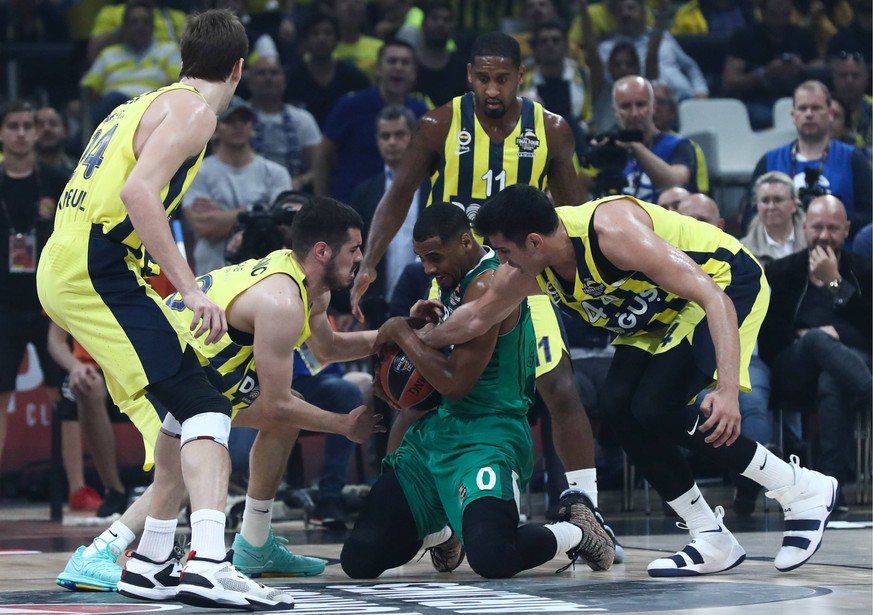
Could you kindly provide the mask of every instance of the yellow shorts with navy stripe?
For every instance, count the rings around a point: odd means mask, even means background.
[[[536,341],[537,357],[535,374],[537,378],[555,369],[561,359],[562,354],[567,351],[556,311],[549,298],[544,294],[528,296],[528,303]],[[428,294],[429,299],[439,300],[439,288],[434,279]]]
[[[117,405],[129,398],[140,396],[148,384],[158,382],[175,375],[180,368],[185,348],[190,344],[196,349],[195,341],[191,333],[141,275],[137,255],[121,244],[106,238],[99,227],[86,223],[72,223],[53,232],[41,256],[37,273],[37,285],[40,301],[50,317],[76,339],[102,368],[110,394]],[[200,356],[201,363],[206,365],[206,360]]]

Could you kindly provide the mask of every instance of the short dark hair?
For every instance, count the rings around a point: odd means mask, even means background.
[[[35,109],[30,103],[22,100],[12,100],[0,106],[0,126],[2,126],[7,116],[12,113],[29,112],[34,113],[34,122],[35,120]]]
[[[212,82],[222,82],[230,76],[237,61],[248,56],[248,39],[244,27],[237,17],[230,11],[213,9],[189,17],[180,43],[182,64],[181,77],[200,79]]]
[[[317,242],[323,241],[335,250],[348,240],[350,229],[363,229],[363,222],[358,212],[349,206],[330,198],[315,196],[310,203],[304,204],[294,217],[291,229],[291,244],[300,259],[303,259]]]
[[[379,49],[377,59],[377,63],[381,63],[383,59],[386,50],[390,47],[402,47],[408,49],[413,58],[413,62],[417,64],[417,58],[414,47],[410,43],[405,40],[397,38],[389,38]]]
[[[431,0],[430,2],[426,2],[422,8],[423,17],[426,18],[432,13],[438,10],[443,10],[449,12],[454,19],[454,12],[451,3],[447,0]]]
[[[306,39],[315,27],[316,26],[322,23],[327,23],[331,25],[337,37],[339,34],[339,25],[335,18],[321,11],[315,11],[309,19],[307,19],[303,22],[301,30],[302,38]]]
[[[547,30],[556,30],[560,31],[565,39],[567,38],[567,30],[563,23],[556,20],[549,20],[535,26],[532,32],[530,39],[532,45],[535,45],[537,39],[542,31]]]
[[[608,61],[611,61],[614,56],[620,53],[626,53],[631,54],[632,57],[636,59],[637,65],[641,66],[640,56],[634,45],[626,41],[620,41],[615,44],[609,54]]]
[[[151,16],[154,10],[154,6],[145,0],[128,0],[125,5],[122,17],[122,22],[125,22],[130,12],[135,9],[140,8],[147,10]]]
[[[521,66],[521,53],[519,43],[512,37],[501,32],[486,32],[477,37],[474,42],[471,49],[470,62],[474,63],[476,57],[482,57],[491,56],[508,58],[512,61],[513,66],[517,68]]]
[[[415,127],[417,123],[417,119],[414,113],[406,107],[401,105],[387,105],[381,109],[377,116],[376,125],[377,131],[379,121],[389,121],[396,120],[401,118],[405,120],[410,131],[414,131]]]
[[[558,228],[559,220],[551,202],[543,191],[526,184],[515,184],[499,192],[484,203],[478,211],[474,224],[476,231],[485,237],[498,233],[519,246],[523,245],[529,233],[551,235]]]
[[[444,202],[438,202],[427,207],[419,214],[413,229],[413,241],[421,242],[437,236],[442,242],[460,238],[463,233],[472,233],[469,220],[461,207],[452,203]]]

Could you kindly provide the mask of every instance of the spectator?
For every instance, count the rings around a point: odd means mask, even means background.
[[[367,88],[370,84],[367,76],[351,63],[335,60],[333,55],[338,39],[338,25],[333,18],[318,11],[302,28],[303,49],[306,53],[302,62],[288,74],[287,82],[293,85],[285,92],[290,101],[311,112],[322,130],[327,116],[338,100],[346,94]]]
[[[871,264],[869,259],[843,250],[850,224],[843,203],[833,195],[818,196],[810,203],[804,228],[809,249],[768,264],[766,273],[771,289],[770,307],[760,334],[761,355],[772,367],[774,393],[780,401],[807,407],[812,399],[818,416],[820,454],[816,466],[845,480],[851,467],[852,436],[856,411],[870,411],[872,379],[871,374]],[[848,511],[842,492],[836,506],[838,511]]]
[[[364,180],[377,174],[383,167],[376,142],[374,128],[379,111],[386,105],[395,104],[407,106],[418,118],[428,110],[428,105],[419,98],[410,95],[416,76],[415,56],[412,47],[404,41],[394,40],[388,42],[380,49],[376,85],[340,100],[331,112],[325,123],[322,142],[314,171],[314,182],[316,195],[329,195],[343,202],[348,202],[355,188]]]
[[[757,215],[750,226],[748,233],[740,241],[765,265],[774,260],[779,259],[806,248],[806,239],[803,228],[806,216],[797,197],[797,189],[789,176],[779,171],[770,171],[758,177],[754,184],[753,193]]]
[[[450,44],[455,25],[454,15],[450,6],[446,0],[429,3],[424,10],[424,16],[421,27],[421,44],[415,47],[418,63],[418,74],[415,90],[429,97],[435,106],[440,106],[455,97],[463,94],[467,91],[466,70],[466,61],[458,52],[455,46]]]
[[[418,12],[414,9],[412,0],[380,0],[376,3],[378,11],[372,30],[373,34],[378,38],[384,41],[397,37],[400,31],[409,20],[412,12]]]
[[[254,133],[252,144],[256,153],[285,167],[291,175],[295,190],[311,190],[311,171],[315,155],[321,140],[321,132],[313,116],[308,111],[283,103],[286,87],[285,74],[277,56],[261,56],[252,63],[248,72],[248,83],[251,94],[250,104],[254,113]]]
[[[617,122],[613,102],[613,84],[624,77],[641,75],[641,63],[635,47],[629,43],[618,43],[612,49],[607,66],[608,72],[604,72],[603,65],[595,46],[593,53],[586,52],[589,62],[589,69],[591,89],[593,102],[593,127],[595,132],[600,133],[614,129]]]
[[[831,98],[828,88],[818,81],[807,81],[796,88],[793,99],[792,118],[797,131],[797,140],[768,152],[758,162],[752,175],[752,185],[763,174],[769,171],[781,171],[788,174],[796,186],[802,204],[806,205],[813,196],[824,193],[836,195],[841,199],[855,228],[859,228],[870,222],[873,203],[873,176],[870,165],[861,152],[850,145],[832,139],[830,132],[832,114],[830,106]]]
[[[227,109],[220,117],[216,127],[217,143],[214,154],[203,161],[199,172],[184,197],[183,204],[185,216],[197,238],[194,254],[196,274],[201,275],[225,265],[224,245],[240,213],[256,207],[268,207],[279,193],[291,189],[291,178],[284,167],[256,154],[251,145],[254,113],[248,103],[235,96]]]
[[[51,107],[43,107],[36,111],[35,118],[38,135],[35,147],[38,160],[43,163],[61,169],[69,175],[73,172],[76,165],[76,160],[72,159],[65,151],[68,139],[68,131],[63,117],[58,111]]]
[[[595,44],[619,31],[619,0],[606,0],[588,5],[587,0],[577,0],[579,10],[572,22],[568,37],[572,45],[584,49],[591,41]],[[647,27],[653,26],[655,22],[654,15],[647,9],[645,18]],[[587,17],[591,24],[590,36],[585,30],[584,21]]]
[[[145,4],[152,15],[152,21],[155,40],[160,43],[171,43],[176,44],[180,41],[186,18],[186,14],[182,11],[156,6],[161,4],[153,0],[127,0],[123,3],[103,7],[97,15],[92,28],[87,53],[89,61],[93,62],[104,48],[123,43],[123,27],[124,15],[129,5],[136,4]]]
[[[338,25],[339,40],[334,53],[334,59],[349,61],[367,75],[370,80],[378,78],[377,66],[381,47],[384,43],[381,39],[365,35],[364,33],[366,18],[366,0],[333,0],[333,15]]]
[[[702,193],[694,193],[681,200],[676,210],[679,214],[691,217],[695,219],[712,225],[723,230],[725,225],[725,220],[721,217],[718,206],[713,199]]]
[[[14,0],[0,4],[0,32],[3,32],[3,41],[11,43],[62,43],[68,40],[68,30],[63,8],[59,7],[57,2],[50,2],[35,0]]]
[[[81,85],[89,91],[89,95],[97,100],[93,114],[93,119],[96,125],[120,104],[143,93],[169,84],[178,79],[181,60],[178,47],[175,43],[159,43],[153,37],[154,27],[148,1],[144,0],[129,0],[125,6],[121,31],[121,42],[104,48],[81,81]]]
[[[15,389],[16,378],[27,344],[35,345],[44,377],[44,383],[50,402],[57,399],[62,373],[47,351],[48,320],[43,316],[36,290],[36,267],[42,249],[51,231],[55,208],[64,191],[68,175],[52,167],[38,162],[35,149],[37,134],[35,112],[28,103],[13,101],[0,107],[0,136],[4,157],[0,171],[0,233],[9,239],[0,243],[0,263],[6,263],[0,270],[0,386],[0,445],[0,462],[7,428],[7,409]]]
[[[817,62],[817,52],[813,34],[809,28],[791,25],[789,21],[791,6],[791,0],[762,0],[761,8],[762,22],[748,25],[734,33],[729,44],[728,55],[723,69],[722,82],[725,94],[736,97],[743,101],[748,109],[751,125],[756,130],[773,126],[773,105],[778,98],[791,95],[795,87],[802,81],[804,70]]]
[[[389,105],[380,111],[376,124],[376,136],[379,153],[384,164],[383,171],[359,185],[355,191],[350,203],[358,212],[364,221],[364,233],[365,241],[368,236],[373,215],[380,200],[391,185],[409,146],[417,120],[411,110],[398,105]],[[412,248],[412,230],[420,212],[427,205],[430,183],[426,181],[416,193],[406,218],[397,234],[388,246],[385,259],[380,262],[377,269],[378,275],[369,292],[371,296],[391,297],[398,279],[407,265],[417,260]]]
[[[868,224],[857,232],[853,241],[852,252],[865,256],[869,259],[873,254],[873,224]]]
[[[866,150],[868,159],[873,145],[873,117],[873,99],[867,92],[870,82],[870,70],[861,53],[842,51],[837,55],[831,56],[829,60],[833,85],[832,97],[842,104],[845,115],[845,129],[851,137],[851,143]]]
[[[666,209],[677,212],[680,202],[691,194],[688,190],[681,186],[673,186],[660,193],[656,203]]]
[[[656,128],[662,132],[675,132],[678,128],[678,111],[676,98],[669,86],[661,82],[655,81],[652,85],[654,97],[654,123]]]
[[[533,31],[531,39],[531,47],[533,51],[533,61],[526,72],[522,87],[526,90],[525,95],[542,103],[544,107],[561,116],[567,121],[573,131],[578,153],[584,153],[586,141],[584,136],[587,131],[587,121],[591,119],[591,94],[585,74],[576,61],[568,57],[568,41],[562,25],[554,20],[538,24]]]
[[[642,142],[616,142],[626,149],[629,155],[624,171],[627,182],[624,193],[648,202],[657,202],[660,192],[668,187],[682,186],[695,193],[707,170],[699,167],[695,150],[691,141],[678,135],[658,131],[654,124],[654,96],[651,83],[640,77],[626,77],[616,82],[613,90],[614,110],[620,127],[625,130],[637,130],[642,132]]]
[[[62,415],[66,413],[76,420],[65,420],[64,423],[74,423],[82,428],[75,446],[79,457],[73,461],[79,472],[79,487],[85,486],[82,475],[82,435],[86,441],[104,489],[104,496],[100,505],[96,510],[96,516],[104,518],[123,513],[127,507],[126,491],[119,473],[115,448],[115,438],[107,407],[108,393],[100,368],[80,345],[74,341],[71,348],[69,335],[60,327],[51,322],[48,336],[48,351],[59,366],[68,372],[63,384],[61,401]],[[74,487],[67,468],[71,491],[70,504],[74,510]],[[61,443],[66,449],[68,438],[65,432]],[[67,455],[63,458],[67,467]]]
[[[643,73],[650,78],[657,78],[669,85],[680,101],[693,97],[707,97],[709,92],[706,80],[696,62],[682,50],[675,38],[661,26],[663,19],[659,19],[654,29],[647,27],[645,20],[646,11],[643,0],[618,0],[617,5],[620,15],[618,33],[601,43],[598,48],[602,62],[606,62],[614,46],[620,42],[628,42],[634,45],[642,62]],[[657,72],[649,71],[649,65],[656,60],[658,67]],[[650,41],[653,37],[655,42],[650,48]]]
[[[746,0],[690,0],[680,6],[677,10],[670,30],[673,35],[680,35],[729,34],[754,22],[753,3]]]
[[[206,8],[228,10],[235,14],[245,28],[249,44],[250,53],[256,55],[278,55],[280,50],[277,44],[279,40],[281,23],[274,12],[268,12],[255,16],[249,14],[246,0],[205,0]]]
[[[554,0],[524,0],[522,8],[522,14],[523,30],[512,35],[520,45],[522,64],[526,66],[530,65],[534,60],[532,56],[533,50],[533,40],[536,31],[542,24],[560,22],[560,18]]]
[[[852,9],[854,14],[854,19],[846,26],[839,29],[829,40],[827,56],[831,57],[839,55],[844,51],[851,53],[857,52],[862,54],[868,67],[873,63],[873,58],[871,58],[871,30],[873,30],[873,2],[869,0],[851,0]]]

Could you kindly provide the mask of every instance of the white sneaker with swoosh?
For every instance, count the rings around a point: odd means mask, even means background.
[[[722,522],[725,510],[719,506],[714,509],[718,525],[715,529],[690,531],[692,539],[690,543],[673,555],[655,560],[648,565],[648,575],[654,577],[697,576],[722,572],[738,565],[746,558],[746,552]],[[678,522],[677,526],[683,529],[688,529],[684,523]]]
[[[766,492],[767,497],[775,499],[782,505],[785,518],[785,524],[782,547],[776,556],[774,563],[776,568],[783,572],[791,571],[805,563],[820,548],[824,531],[835,507],[839,492],[839,483],[835,478],[801,467],[797,456],[792,455],[790,459],[794,471],[795,479],[794,484],[775,490]]]

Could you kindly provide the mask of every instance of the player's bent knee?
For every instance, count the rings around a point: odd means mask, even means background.
[[[225,397],[211,384],[206,372],[199,362],[190,346],[185,352],[180,369],[174,376],[148,386],[149,391],[183,427],[187,420],[197,415],[213,413],[231,416],[231,404],[229,399]]]
[[[182,423],[181,437],[182,441],[182,446],[193,440],[206,439],[210,439],[227,448],[231,425],[231,418],[223,413],[209,412],[197,414],[189,418]]]
[[[353,536],[347,540],[342,549],[340,557],[340,564],[346,575],[353,579],[370,579],[379,577],[385,570],[376,563],[375,555],[379,549],[379,545],[368,543]]]

